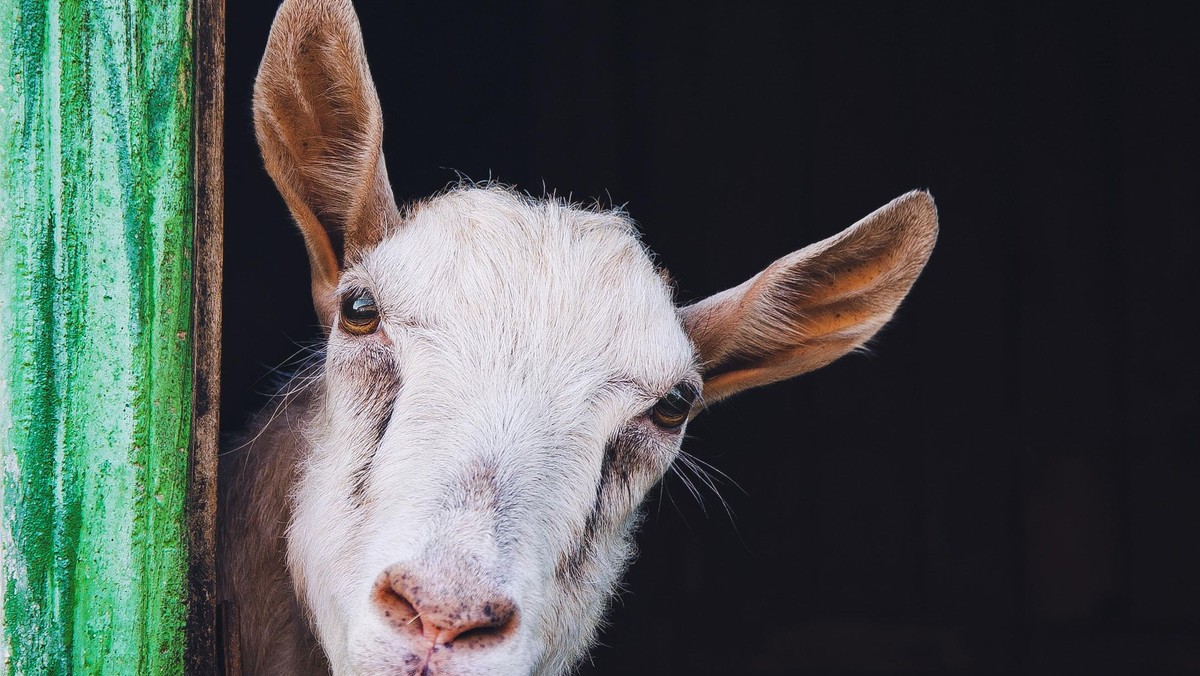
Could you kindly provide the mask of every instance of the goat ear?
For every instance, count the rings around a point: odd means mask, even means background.
[[[253,105],[256,135],[268,171],[285,200],[302,233],[310,260],[314,301],[320,322],[328,328],[336,312],[336,288],[341,270],[380,240],[384,231],[400,219],[388,181],[382,150],[383,118],[368,66],[359,23],[349,0],[286,0],[276,14],[254,87]]]
[[[926,264],[937,238],[937,214],[932,198],[923,191],[903,195],[837,235],[786,256],[746,282],[680,310],[685,328],[699,353],[704,377],[704,399],[707,404],[748,388],[782,380],[822,367],[867,342],[892,316]]]

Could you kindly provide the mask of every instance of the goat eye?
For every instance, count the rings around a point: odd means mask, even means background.
[[[688,385],[679,385],[674,388],[658,401],[647,414],[657,426],[666,430],[677,430],[687,421],[697,395],[695,389]]]
[[[369,292],[364,290],[358,290],[347,293],[343,298],[340,315],[340,326],[347,332],[354,335],[366,335],[372,333],[377,329],[380,320],[375,300]]]

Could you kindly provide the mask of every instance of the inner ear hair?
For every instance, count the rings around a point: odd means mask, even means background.
[[[928,261],[937,237],[937,210],[929,193],[916,191],[903,195],[837,235],[783,257],[746,282],[680,310],[684,325],[700,356],[704,378],[704,402],[708,404],[747,388],[790,378],[823,366],[866,343],[893,315]]]
[[[286,0],[277,12],[254,86],[254,116],[256,133],[266,168],[283,196],[304,237],[312,271],[314,301],[322,324],[329,325],[336,310],[335,290],[340,271],[379,241],[385,231],[400,221],[388,180],[382,151],[383,117],[368,66],[359,23],[349,0]]]

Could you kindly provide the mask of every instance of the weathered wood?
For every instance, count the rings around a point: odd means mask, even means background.
[[[189,606],[186,657],[187,673],[199,676],[217,673],[216,558],[217,468],[219,433],[219,407],[223,217],[224,0],[197,0],[195,15],[195,226],[192,317],[194,354],[194,394],[191,453],[187,506],[189,543]]]
[[[224,676],[241,676],[241,657],[240,626],[237,608],[232,602],[223,601],[218,604],[218,662],[223,669]]]
[[[187,582],[186,492],[192,403],[191,263],[193,240],[192,115],[192,24],[188,0],[162,0],[134,4],[102,0],[27,2],[0,0],[0,335],[0,449],[2,455],[3,643],[6,673],[175,674],[183,672]]]

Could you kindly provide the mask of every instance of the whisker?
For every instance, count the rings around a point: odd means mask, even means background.
[[[686,474],[674,464],[670,467],[679,478],[700,507],[707,518],[707,510],[702,496],[692,480]]]
[[[736,524],[736,517],[730,505],[721,492],[719,484],[726,482],[731,484],[744,494],[745,490],[725,473],[708,463],[693,455],[681,450],[675,462],[671,466],[677,476],[681,478],[699,504],[706,517],[707,511],[700,492],[693,481],[688,477],[689,472],[706,488],[712,492],[718,499],[731,522]]]
[[[687,457],[691,461],[698,464],[706,474],[716,474],[739,490],[744,495],[748,495],[744,488],[735,480],[722,470],[698,457],[681,450],[680,454]]]
[[[303,359],[299,361],[299,367],[291,376],[286,378],[274,394],[269,395],[269,401],[278,400],[265,423],[255,425],[257,432],[252,437],[237,445],[221,452],[222,456],[237,452],[253,446],[282,414],[289,414],[290,405],[300,396],[307,392],[312,385],[320,381],[324,376],[324,349],[311,348]],[[277,373],[281,373],[282,365],[273,370]],[[285,420],[291,425],[290,414]],[[288,359],[294,361],[294,355]]]

